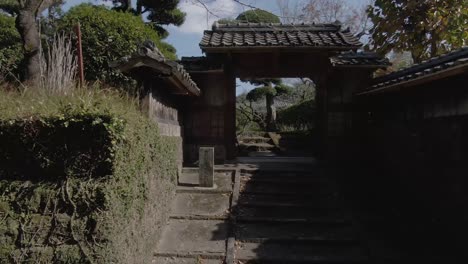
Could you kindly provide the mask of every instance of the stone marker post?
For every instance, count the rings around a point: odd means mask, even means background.
[[[214,187],[214,148],[212,147],[200,147],[199,152],[199,179],[200,187]]]

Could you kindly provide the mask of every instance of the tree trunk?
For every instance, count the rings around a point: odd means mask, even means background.
[[[125,11],[129,11],[131,8],[131,0],[125,0],[123,1],[122,2],[122,9]]]
[[[267,110],[266,121],[267,126],[266,127],[268,131],[275,131],[276,129],[276,109],[274,105],[274,96],[270,94],[267,94],[266,97],[266,106]]]
[[[40,80],[40,37],[37,23],[35,17],[35,12],[30,10],[25,9],[20,11],[16,19],[16,26],[21,37],[23,42],[24,58],[27,64],[26,68],[25,77],[25,81],[30,84],[37,84]]]
[[[136,13],[137,15],[141,15],[142,13],[142,5],[141,0],[137,0],[136,5]]]

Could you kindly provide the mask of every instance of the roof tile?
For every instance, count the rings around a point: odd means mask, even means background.
[[[390,65],[389,60],[380,56],[375,53],[369,52],[358,52],[360,53],[352,52],[344,52],[344,53],[330,58],[331,64],[335,67],[352,67],[356,66],[363,67],[384,68]]]
[[[347,48],[352,49],[358,48],[362,45],[357,38],[348,31],[342,31],[340,24],[282,24],[260,23],[243,23],[221,24],[215,23],[212,30],[205,31],[199,46],[204,50],[208,48],[219,48],[228,46],[251,47],[264,47],[289,46],[312,47]]]
[[[389,74],[378,78],[374,79],[374,85],[367,89],[367,91],[361,94],[371,93],[377,90],[386,89],[389,84],[396,84],[418,78],[423,78],[427,75],[436,74],[442,71],[447,70],[461,66],[468,66],[468,47],[464,47],[462,48],[440,56],[434,57],[423,62],[412,66]]]

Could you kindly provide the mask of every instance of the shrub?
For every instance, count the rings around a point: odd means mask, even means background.
[[[105,91],[78,91],[65,95],[48,94],[36,92],[16,93],[2,91],[0,99],[1,140],[0,157],[2,170],[0,174],[0,257],[1,263],[27,263],[31,262],[54,263],[149,263],[161,227],[164,223],[168,214],[168,205],[173,197],[177,170],[176,153],[178,139],[160,137],[156,124],[139,113],[136,103],[113,92]]]
[[[315,100],[309,100],[281,110],[278,113],[278,118],[277,122],[280,127],[287,127],[292,128],[296,130],[309,130],[313,128],[314,124],[314,120],[316,119],[315,112]]]
[[[20,36],[15,26],[15,18],[4,14],[0,13],[0,82],[3,80],[10,80],[18,78],[20,64],[22,60],[23,56],[21,45],[21,41]]]
[[[68,32],[80,21],[81,26],[85,74],[86,80],[100,80],[109,84],[121,86],[122,84],[131,83],[131,79],[125,76],[121,73],[109,67],[109,62],[117,60],[122,57],[130,55],[137,50],[138,45],[147,40],[152,40],[165,56],[169,59],[176,59],[175,53],[175,49],[167,43],[163,43],[155,30],[150,26],[145,24],[140,17],[128,12],[122,12],[110,10],[103,6],[93,6],[89,4],[81,4],[70,9],[59,22],[58,29]]]
[[[242,13],[236,18],[236,20],[244,22],[259,23],[279,23],[281,22],[278,16],[275,15],[267,11],[260,9],[252,9],[254,10],[249,10]]]

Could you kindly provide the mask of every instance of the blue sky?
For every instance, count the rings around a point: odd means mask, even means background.
[[[211,15],[201,5],[197,4],[195,0],[181,0],[179,6],[187,14],[185,23],[181,27],[168,26],[169,36],[165,41],[174,46],[177,50],[177,54],[179,58],[186,56],[201,56],[202,54],[198,44],[201,39],[204,30],[210,29],[214,21],[220,18],[234,18],[240,13],[249,9],[248,7],[239,4],[232,0],[202,0],[213,14],[218,16]],[[240,2],[269,11],[275,14],[280,15],[278,0],[242,0]],[[66,10],[72,6],[82,3],[91,2],[89,3],[111,5],[111,1],[104,2],[100,0],[67,0],[64,9]],[[348,5],[358,6],[363,5],[370,0],[348,0]],[[292,6],[299,5],[305,2],[309,2],[306,0],[279,0],[288,3]],[[238,89],[238,93],[250,90],[252,87],[247,84],[242,84]]]

